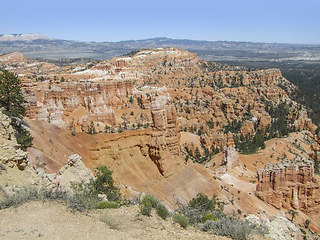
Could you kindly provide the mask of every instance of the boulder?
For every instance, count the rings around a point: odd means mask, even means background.
[[[87,168],[81,160],[81,157],[77,154],[76,154],[69,156],[67,164],[61,168],[58,172],[56,176],[55,181],[58,185],[67,190],[72,190],[72,184],[79,183],[87,183],[92,179],[94,179],[94,176],[91,170]]]

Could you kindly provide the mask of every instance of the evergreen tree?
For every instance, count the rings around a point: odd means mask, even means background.
[[[320,174],[320,167],[318,157],[317,151],[315,151],[314,164],[314,173],[316,174]]]
[[[190,148],[189,155],[189,156],[193,157],[193,153],[191,149]]]
[[[195,151],[195,158],[198,160],[200,160],[201,156],[198,146]]]
[[[94,189],[96,193],[105,194],[107,195],[108,200],[113,201],[119,200],[120,199],[120,195],[119,190],[115,185],[114,187],[114,182],[112,178],[112,175],[113,171],[112,171],[106,166],[100,166],[95,169],[96,176],[96,180],[93,183]]]
[[[0,107],[4,108],[3,113],[7,115],[7,116],[11,118],[11,124],[15,131],[15,136],[18,142],[21,146],[22,151],[27,149],[27,148],[32,146],[32,142],[33,138],[23,125],[24,123],[22,120],[26,114],[26,110],[24,106],[25,101],[21,91],[21,85],[20,81],[17,76],[13,73],[3,69],[0,73]]]
[[[216,147],[215,152],[215,154],[218,154],[220,151],[219,147]]]
[[[13,73],[6,70],[2,70],[2,72],[0,72],[0,106],[4,108],[4,109],[3,113],[10,117],[22,118],[26,114],[26,110],[23,106],[24,102],[25,102],[21,91],[21,85],[20,81],[17,76]]]

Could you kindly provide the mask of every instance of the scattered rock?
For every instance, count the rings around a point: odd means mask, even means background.
[[[17,167],[21,170],[23,170],[27,167],[28,163],[28,152],[21,150],[20,145],[18,144],[14,135],[14,130],[10,124],[11,122],[10,118],[4,114],[0,111],[0,163],[2,163],[9,167],[14,168],[12,167]]]

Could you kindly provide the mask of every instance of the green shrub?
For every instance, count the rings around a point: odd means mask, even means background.
[[[189,225],[188,218],[186,216],[179,214],[175,214],[173,217],[174,222],[179,223],[183,228],[187,228]]]
[[[200,223],[204,223],[206,221],[210,219],[213,220],[223,214],[223,207],[218,206],[218,208],[216,208],[216,200],[214,195],[212,199],[207,198],[209,197],[200,193],[199,193],[196,197],[189,201],[188,205],[186,206],[182,204],[178,203],[177,203],[179,208],[178,212],[187,217],[190,224],[193,225]]]
[[[147,216],[151,216],[152,206],[151,202],[143,202],[145,203],[140,203],[139,207],[140,211],[141,214]]]
[[[254,232],[258,234],[263,235],[267,234],[268,232],[267,228],[264,226],[251,224],[247,222],[231,217],[221,217],[214,221],[210,220],[204,223],[202,227],[202,230],[207,231],[209,231],[216,235],[231,237],[232,239],[239,240],[245,240],[249,234]]]
[[[307,230],[308,229],[311,222],[309,222],[311,221],[307,219],[304,224],[304,226]]]
[[[152,208],[156,208],[160,202],[157,198],[151,195],[145,195],[142,200],[141,203],[142,204],[148,203],[147,202],[151,204]]]
[[[205,215],[201,218],[201,222],[204,223],[210,220],[214,221],[218,219],[217,218],[214,214],[210,213],[206,213],[208,214],[203,214]]]
[[[88,183],[81,183],[73,184],[72,186],[73,190],[73,194],[69,196],[69,198],[67,202],[67,206],[72,209],[75,210],[83,212],[89,209],[93,209],[97,206],[98,202],[98,196],[97,198],[98,193],[95,191],[94,184],[94,180],[93,180]]]
[[[151,216],[152,208],[155,208],[157,213],[161,218],[165,219],[169,216],[169,212],[165,205],[160,202],[157,198],[151,195],[145,195],[141,201],[139,205],[140,213],[143,215],[147,216]]]
[[[108,225],[110,229],[114,229],[119,230],[124,227],[124,225],[121,217],[117,216],[117,215],[113,217],[110,217],[107,212],[103,212],[100,217],[99,220],[104,223]]]
[[[151,195],[145,195],[141,201],[139,205],[140,211],[141,214],[147,216],[151,216],[152,207],[153,208],[157,208],[160,203],[160,201],[158,199]]]
[[[189,201],[188,205],[184,205],[178,202],[177,202],[179,214],[174,215],[174,221],[180,223],[181,227],[186,222],[191,225],[196,225],[200,224],[202,231],[209,231],[216,235],[226,236],[238,240],[242,240],[247,239],[247,236],[252,233],[259,234],[263,235],[268,233],[268,228],[264,225],[255,225],[245,221],[240,221],[239,215],[228,216],[223,213],[224,205],[222,204],[217,204],[215,196],[211,199],[204,195],[199,193],[196,197]],[[242,213],[240,209],[238,213]]]
[[[189,205],[189,207],[196,209],[200,209],[203,211],[211,211],[215,210],[216,204],[215,196],[214,195],[213,199],[209,199],[207,195],[203,195],[202,193],[198,193],[196,197],[191,200],[190,201],[188,205]]]
[[[100,166],[95,169],[96,177],[96,179],[89,184],[93,184],[94,190],[94,194],[106,194],[108,200],[113,201],[120,200],[120,195],[119,190],[118,188],[114,186],[114,182],[112,178],[112,175],[113,171],[112,171],[106,166]]]
[[[168,210],[164,204],[161,203],[160,202],[156,208],[156,211],[159,216],[163,219],[166,219],[170,215]]]

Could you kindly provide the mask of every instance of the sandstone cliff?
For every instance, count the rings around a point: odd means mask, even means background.
[[[166,166],[166,160],[164,156],[164,151],[166,150],[174,156],[179,156],[180,152],[180,138],[179,127],[177,124],[177,116],[175,107],[169,102],[170,98],[163,96],[161,96],[151,103],[151,111],[153,123],[153,131],[150,144],[149,151],[149,156],[155,163],[158,167],[159,171],[164,175],[168,175],[169,170]]]
[[[72,120],[77,131],[81,131],[80,126],[86,130],[90,124],[90,122],[100,122],[104,124],[112,125],[116,125],[115,114],[111,107],[123,104],[123,100],[129,93],[131,96],[133,87],[131,81],[108,81],[104,82],[86,81],[85,82],[73,83],[63,83],[59,86],[54,86],[46,90],[42,90],[38,93],[37,104],[38,108],[33,108],[35,112],[31,112],[30,115],[37,119],[47,121],[55,125],[62,127],[70,126]],[[30,106],[32,109],[32,105],[30,102]],[[69,125],[67,123],[69,119]]]

